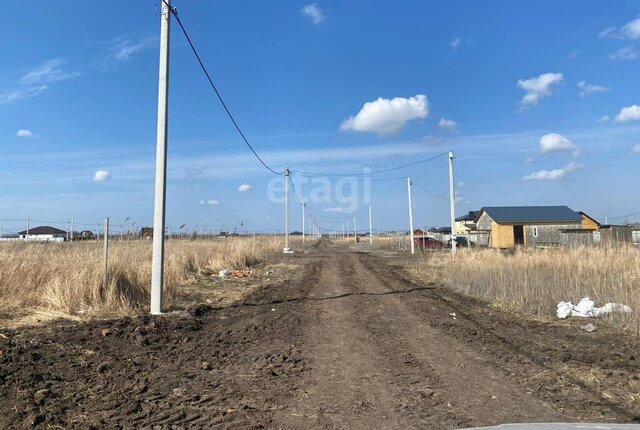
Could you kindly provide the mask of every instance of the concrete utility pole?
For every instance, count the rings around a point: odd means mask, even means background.
[[[357,243],[357,231],[356,222],[356,218],[354,215],[353,219],[354,233],[354,243]]]
[[[285,245],[283,249],[283,253],[291,253],[289,246],[289,173],[290,175],[289,169],[287,164],[284,172],[285,176]]]
[[[306,209],[306,203],[303,203],[302,206],[302,240],[304,246],[305,240],[305,227]]]
[[[453,165],[454,153],[449,151],[449,174],[450,196],[450,212],[451,234],[451,252],[455,254],[457,245],[456,238],[457,238],[455,228],[455,187]]]
[[[73,218],[72,216],[71,221],[70,238],[71,242],[73,242],[74,236],[74,216]]]
[[[371,245],[373,244],[372,229],[372,208],[370,204],[369,207],[369,244]]]
[[[25,239],[28,243],[29,239],[30,222],[30,221],[29,217],[27,220],[27,224],[26,235]]]
[[[164,248],[165,226],[166,180],[167,158],[168,99],[168,93],[170,21],[171,15],[170,0],[162,1],[159,70],[157,126],[156,161],[153,243],[152,262],[151,303],[150,310],[152,314],[162,314],[163,285],[164,277]]]
[[[103,291],[107,291],[109,279],[108,278],[108,252],[109,230],[109,219],[107,216],[104,220],[104,233],[103,256]]]
[[[410,177],[407,177],[408,196],[409,214],[410,238],[410,246],[411,254],[415,254],[414,234],[413,221],[412,193],[412,183]]]

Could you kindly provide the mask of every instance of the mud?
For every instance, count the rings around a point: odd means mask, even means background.
[[[575,322],[552,323],[528,320],[496,309],[439,285],[426,285],[414,280],[396,262],[406,257],[357,252],[323,242],[312,251],[287,257],[299,268],[293,276],[260,284],[249,296],[232,303],[195,304],[185,312],[79,323],[59,322],[40,327],[0,331],[0,428],[431,428],[456,428],[512,422],[587,421],[625,423],[640,422],[640,360],[637,340],[601,326],[593,333],[583,332]]]

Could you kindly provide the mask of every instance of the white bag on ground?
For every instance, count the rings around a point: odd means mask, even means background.
[[[632,311],[630,307],[624,304],[612,303],[607,303],[601,307],[595,307],[594,302],[587,297],[584,297],[576,306],[569,302],[562,301],[557,304],[557,317],[563,319],[570,316],[599,318],[614,313],[629,313]]]

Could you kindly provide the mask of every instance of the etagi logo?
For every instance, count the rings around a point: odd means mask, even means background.
[[[362,205],[368,205],[371,201],[371,179],[369,174],[372,169],[364,168],[362,175],[331,178],[326,176],[316,177],[303,176],[294,174],[290,177],[292,184],[289,184],[289,196],[290,202],[295,202],[296,196],[303,203],[312,204],[335,205],[335,207],[325,208],[326,212],[350,213],[356,211]],[[285,175],[270,180],[267,185],[267,193],[269,201],[278,204],[285,204]]]

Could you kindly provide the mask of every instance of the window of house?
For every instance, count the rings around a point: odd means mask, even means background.
[[[537,227],[533,227],[533,237],[538,237],[538,229]]]

